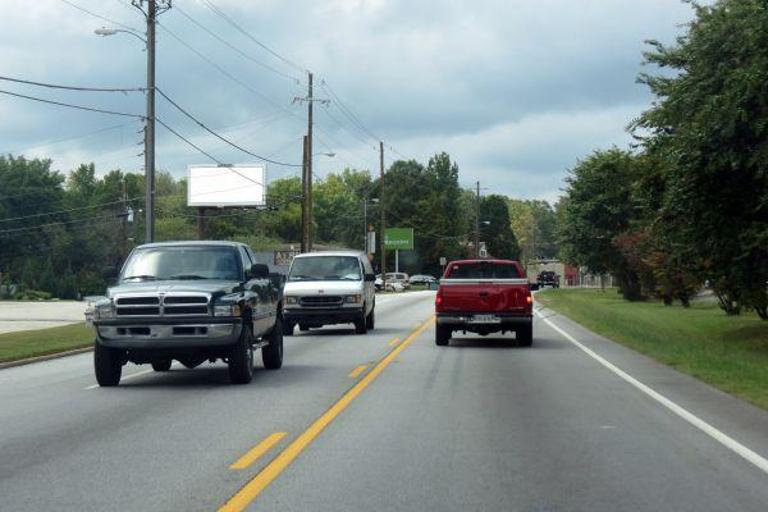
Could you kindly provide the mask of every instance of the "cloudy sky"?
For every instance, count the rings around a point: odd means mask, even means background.
[[[594,149],[627,144],[626,124],[650,104],[651,97],[634,79],[642,69],[643,40],[653,38],[671,43],[691,16],[691,8],[676,0],[176,0],[172,9],[161,16],[158,31],[158,87],[210,127],[256,153],[287,163],[301,162],[301,137],[306,129],[306,108],[292,100],[306,94],[306,69],[315,72],[315,97],[331,100],[329,106],[316,105],[315,168],[319,176],[347,167],[378,170],[378,138],[385,141],[387,164],[403,156],[425,161],[436,152],[447,151],[459,164],[462,184],[469,187],[476,179],[491,191],[526,198],[557,199],[567,168]],[[2,0],[4,28],[0,37],[1,75],[32,80],[95,87],[142,87],[145,79],[145,53],[140,40],[124,33],[104,38],[94,35],[94,29],[114,24],[80,10],[76,6],[142,32],[144,20],[128,0]],[[52,158],[55,168],[66,172],[81,162],[94,162],[101,173],[114,168],[141,170],[140,120],[71,110],[0,95],[0,152]],[[144,99],[141,93],[65,92],[0,82],[1,90],[130,113],[143,114]],[[239,163],[254,161],[206,133],[161,98],[157,99],[157,116],[221,161]],[[189,164],[212,162],[158,126],[157,166],[182,176]],[[298,174],[297,168],[268,165],[269,179]],[[249,38],[216,12],[217,8],[246,31]],[[318,153],[335,152],[333,159]]]

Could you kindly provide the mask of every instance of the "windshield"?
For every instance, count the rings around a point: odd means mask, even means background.
[[[242,273],[240,267],[235,249],[231,247],[189,246],[168,246],[140,249],[136,250],[126,263],[121,276],[121,281],[173,279],[206,279],[239,280]]]
[[[362,279],[358,258],[351,256],[314,256],[316,257],[295,258],[288,277],[288,281],[317,280],[353,280],[357,281]]]

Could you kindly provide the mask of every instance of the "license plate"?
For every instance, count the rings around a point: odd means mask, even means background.
[[[494,315],[488,314],[482,315],[473,315],[468,322],[473,323],[483,324],[496,323],[500,323],[500,318]]]

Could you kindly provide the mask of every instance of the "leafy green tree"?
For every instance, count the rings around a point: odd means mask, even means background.
[[[503,196],[494,194],[482,198],[480,204],[480,218],[483,223],[480,227],[481,239],[486,241],[488,251],[490,255],[499,258],[520,260],[520,247],[510,224],[510,216],[508,208],[508,200]]]
[[[701,276],[713,282],[726,312],[737,313],[742,308],[754,308],[762,318],[768,319],[768,221],[768,88],[768,4],[762,0],[721,0],[709,5],[692,4],[696,14],[686,33],[671,47],[652,40],[645,55],[647,62],[674,71],[660,75],[643,74],[640,78],[658,98],[653,107],[644,113],[633,125],[649,153],[668,162],[669,170],[664,174],[665,194],[660,218],[664,224],[665,237],[674,241],[672,255],[677,259],[697,262]]]

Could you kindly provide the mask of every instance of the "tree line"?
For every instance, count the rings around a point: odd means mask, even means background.
[[[656,97],[651,107],[628,125],[637,143],[630,148],[597,151],[577,163],[568,176],[566,192],[557,209],[561,255],[597,273],[610,272],[617,278],[622,296],[633,301],[656,295],[668,303],[679,299],[685,307],[704,281],[711,285],[723,310],[730,315],[753,309],[763,320],[768,318],[768,4],[762,0],[720,0],[708,6],[690,2],[696,16],[673,45],[649,40],[644,63],[658,67],[657,74],[643,73],[638,78]]]
[[[0,293],[7,297],[15,287],[15,298],[73,298],[102,293],[108,281],[108,270],[119,266],[133,247],[144,242],[144,174],[113,170],[99,174],[93,164],[84,164],[67,174],[53,170],[51,160],[0,155],[0,286]],[[365,226],[364,205],[367,201],[368,224],[379,232],[381,207],[385,209],[388,227],[413,227],[415,232],[415,251],[401,252],[400,267],[410,273],[441,273],[440,257],[451,259],[471,256],[477,204],[475,194],[459,185],[459,166],[445,153],[437,154],[425,164],[412,160],[395,161],[386,172],[383,180],[366,170],[346,169],[328,175],[313,185],[313,237],[317,246],[363,249]],[[266,209],[207,209],[204,213],[204,238],[246,241],[258,252],[299,246],[301,223],[301,183],[299,177],[285,177],[268,183]],[[520,221],[514,208],[528,212],[534,204],[491,193],[480,198],[481,240],[486,241],[490,253],[496,257],[518,259],[522,253],[514,225],[525,241],[536,221],[531,215]],[[187,181],[165,172],[156,173],[156,241],[197,239],[199,209],[187,207]],[[554,215],[551,207],[536,205]],[[388,271],[393,270],[393,258],[389,258]],[[539,247],[549,244],[543,235]]]

